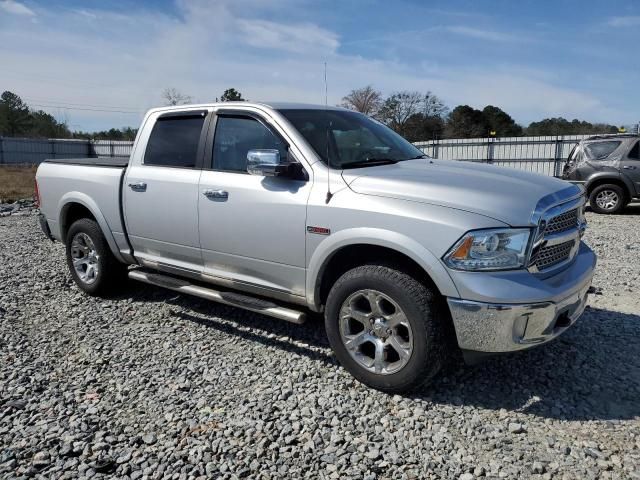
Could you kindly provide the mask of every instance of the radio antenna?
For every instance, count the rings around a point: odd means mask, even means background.
[[[326,129],[326,145],[327,167],[327,192],[325,202],[327,205],[331,199],[333,195],[331,191],[330,184],[331,159],[329,145],[330,133],[329,131],[331,124],[329,121],[328,112],[328,98],[327,75],[327,64],[328,63],[324,62],[324,75],[325,97],[325,114],[327,122]]]

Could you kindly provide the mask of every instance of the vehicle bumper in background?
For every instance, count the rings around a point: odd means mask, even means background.
[[[54,241],[55,240],[52,234],[49,226],[45,216],[43,213],[39,213],[38,216],[38,220],[41,228],[46,237],[52,241]]]
[[[529,290],[536,290],[535,286],[544,289],[533,294],[530,302],[519,299],[518,303],[502,302],[487,302],[454,298],[447,298],[454,325],[459,346],[464,351],[494,353],[522,350],[552,340],[574,324],[584,310],[596,263],[595,254],[582,243],[580,251],[575,260],[566,270],[552,277],[541,279],[530,274],[533,280],[527,285]],[[522,281],[522,277],[505,277],[505,287],[512,292],[517,289],[514,280]],[[540,301],[540,296],[547,294],[548,301]]]

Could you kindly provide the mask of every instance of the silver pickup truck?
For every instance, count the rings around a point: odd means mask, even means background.
[[[361,114],[347,110],[306,105],[241,102],[158,108],[146,113],[128,162],[110,159],[52,160],[41,163],[36,177],[44,234],[65,244],[69,270],[79,288],[91,295],[105,295],[128,278],[257,312],[301,324],[309,311],[324,313],[327,336],[339,362],[362,383],[387,392],[406,391],[427,381],[460,350],[468,360],[483,354],[521,350],[550,341],[571,326],[583,312],[597,259],[583,242],[585,197],[581,188],[561,180],[488,165],[433,160],[385,126]]]

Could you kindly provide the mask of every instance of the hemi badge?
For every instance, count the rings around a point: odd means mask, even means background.
[[[331,231],[330,230],[329,228],[320,227],[312,226],[307,226],[307,232],[310,233],[322,235],[329,235]]]

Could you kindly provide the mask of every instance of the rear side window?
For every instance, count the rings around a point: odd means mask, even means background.
[[[587,144],[586,148],[589,154],[590,158],[597,160],[605,159],[612,153],[616,150],[621,143],[620,141],[608,141],[604,142],[600,142]]]
[[[190,168],[195,168],[199,141],[205,118],[200,116],[187,116],[159,118],[154,126],[149,139],[144,159],[144,164],[151,165]]]
[[[635,143],[628,155],[629,158],[637,160],[640,160],[640,141],[639,141]]]
[[[214,169],[219,170],[237,172],[247,172],[247,154],[249,150],[260,149],[274,149],[279,150],[281,161],[286,161],[287,147],[285,143],[269,129],[260,122],[250,117],[219,116],[216,125],[213,150],[213,163]]]

